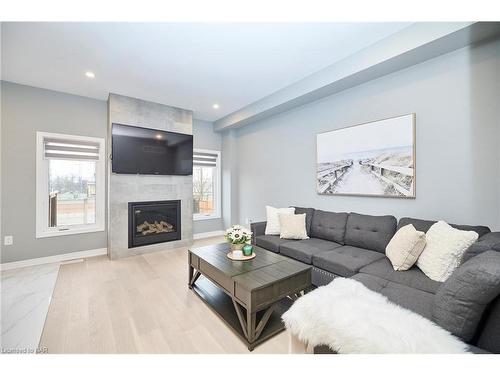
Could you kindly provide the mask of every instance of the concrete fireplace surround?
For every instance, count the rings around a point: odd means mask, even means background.
[[[115,174],[111,173],[111,160],[108,160],[108,256],[112,259],[116,259],[139,254],[191,245],[193,237],[192,204],[192,176],[163,176]],[[181,199],[181,240],[137,247],[128,249],[128,202],[170,200]],[[110,93],[108,100],[108,149],[111,154],[111,123],[117,123],[189,134],[193,132],[193,116],[191,111]]]

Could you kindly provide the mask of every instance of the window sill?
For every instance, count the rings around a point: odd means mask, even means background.
[[[66,230],[56,231],[45,231],[37,232],[36,237],[37,238],[45,238],[63,236],[70,235],[83,234],[88,233],[101,232],[105,230],[104,226],[100,226],[95,226],[83,228],[75,228]]]
[[[201,215],[199,216],[193,216],[193,221],[201,221],[208,220],[221,219],[221,215],[209,215],[205,216]]]

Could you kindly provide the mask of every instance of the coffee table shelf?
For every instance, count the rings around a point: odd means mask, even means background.
[[[192,289],[207,305],[212,311],[218,315],[237,336],[247,344],[247,340],[241,326],[231,298],[213,283],[205,277],[201,277],[195,284]],[[285,329],[281,319],[282,314],[288,310],[292,303],[291,299],[285,298],[279,302],[278,306],[274,310],[272,314],[258,339],[253,342],[252,349],[259,344],[269,339]],[[259,321],[264,313],[264,311],[257,312],[257,320]]]

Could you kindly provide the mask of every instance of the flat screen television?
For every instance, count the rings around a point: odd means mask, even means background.
[[[138,174],[161,175],[192,175],[193,161],[193,135],[171,132],[113,123],[112,126],[112,172],[119,174]]]

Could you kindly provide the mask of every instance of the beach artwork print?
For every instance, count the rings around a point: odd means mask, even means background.
[[[415,198],[415,114],[406,115],[377,121],[326,132],[317,135],[317,190],[318,194],[341,195],[356,195],[411,198]]]

